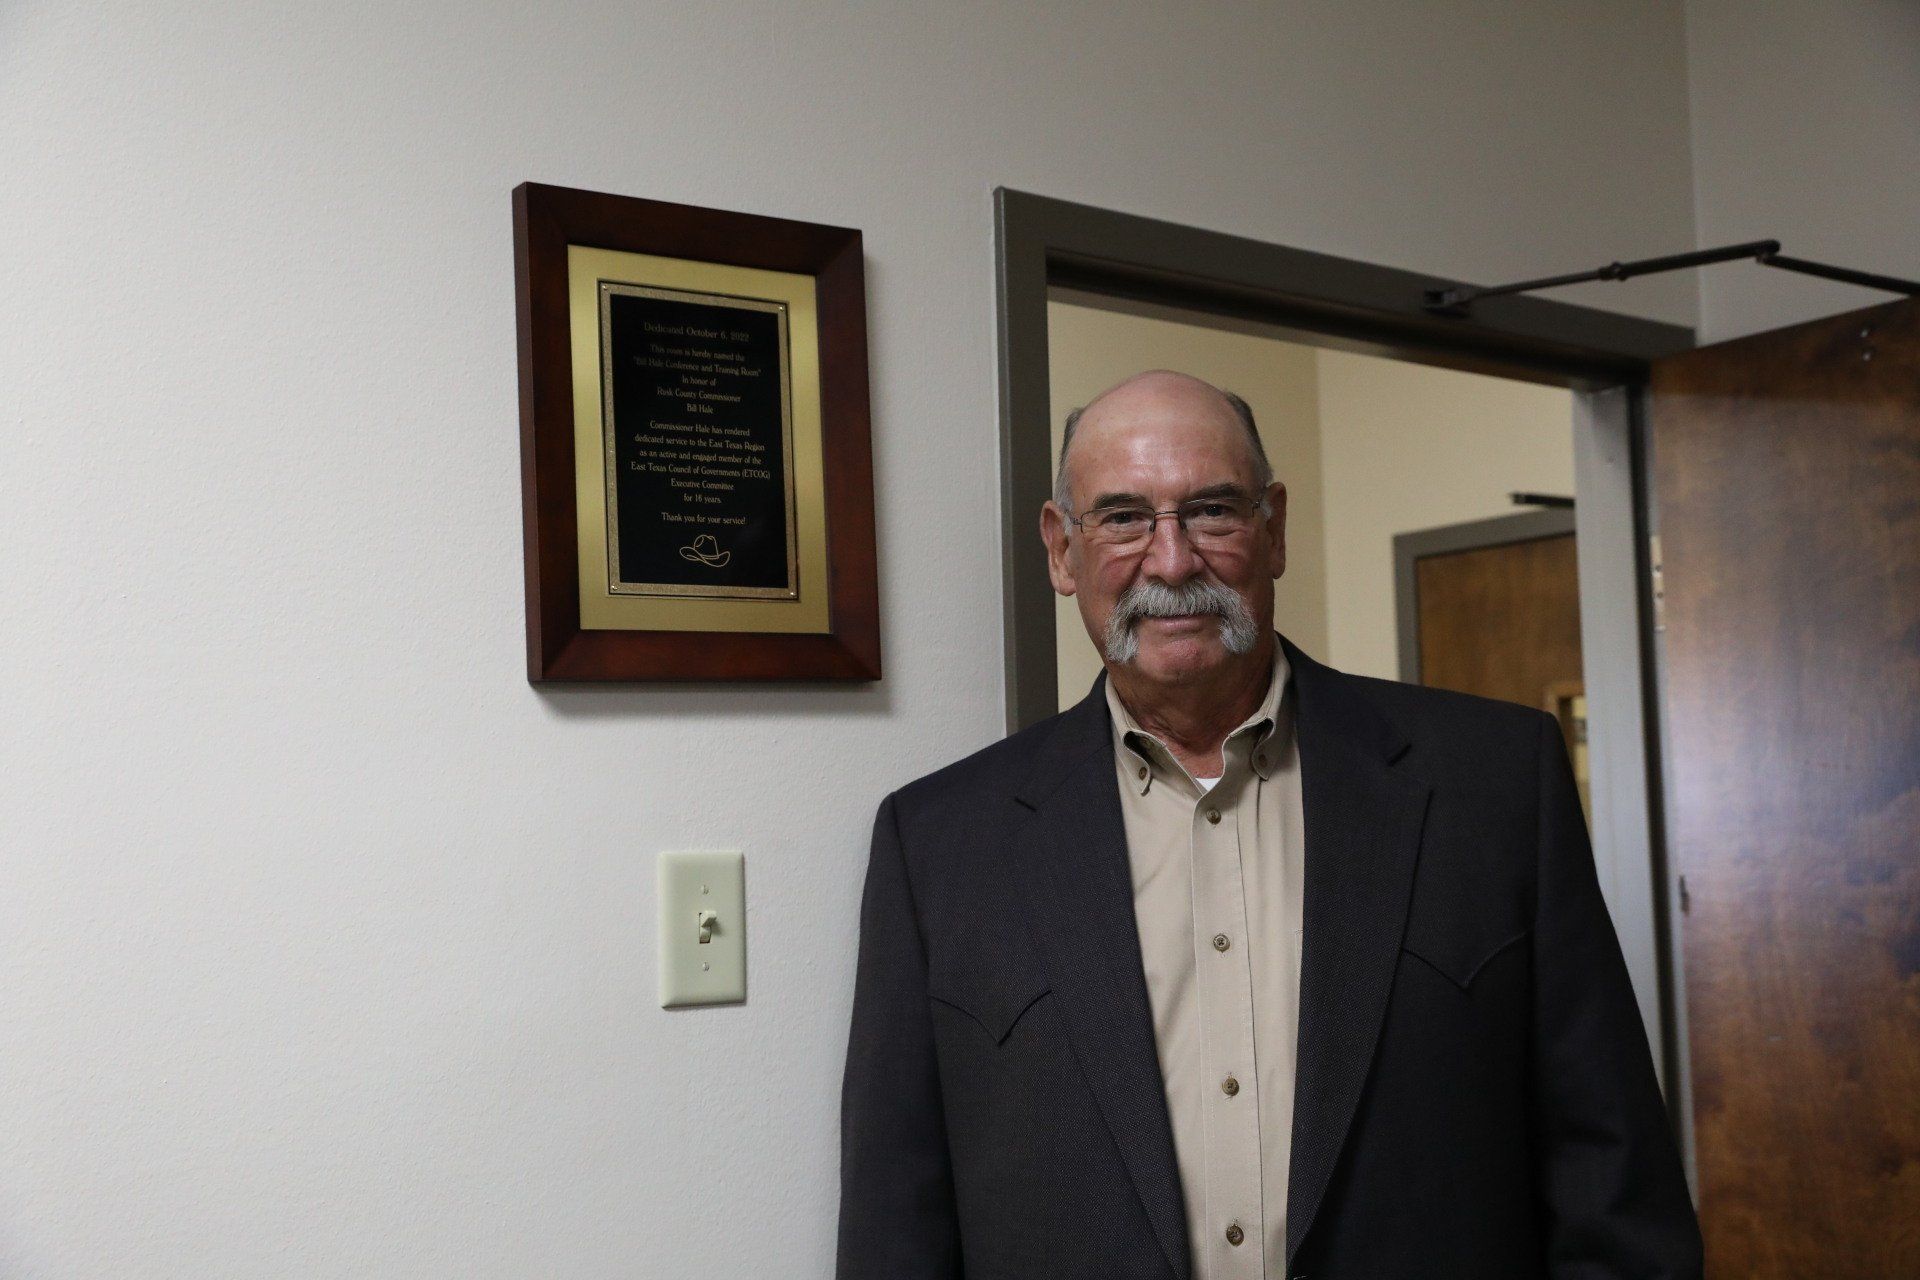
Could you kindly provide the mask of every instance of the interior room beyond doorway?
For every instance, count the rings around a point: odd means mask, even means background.
[[[1055,290],[1048,301],[1048,328],[1053,456],[1057,460],[1064,416],[1109,385],[1141,369],[1168,366],[1241,394],[1252,407],[1277,478],[1288,486],[1288,569],[1277,591],[1276,626],[1309,653],[1342,670],[1397,680],[1408,668],[1399,635],[1394,539],[1541,509],[1514,501],[1515,493],[1571,501],[1575,493],[1572,392],[1560,388],[1301,344],[1257,324]],[[1080,700],[1100,668],[1072,599],[1056,601],[1059,697],[1062,708]],[[1513,611],[1513,594],[1488,585],[1451,590],[1485,602],[1488,624],[1547,633],[1528,610]],[[1555,556],[1544,572],[1568,575],[1568,600],[1578,600],[1571,555]],[[1537,604],[1552,607],[1551,591],[1542,589]],[[1554,709],[1544,686],[1536,705]],[[1578,658],[1577,611],[1573,619],[1574,661]]]

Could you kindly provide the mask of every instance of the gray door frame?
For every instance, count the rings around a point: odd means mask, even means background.
[[[1659,801],[1660,754],[1648,547],[1652,523],[1643,396],[1652,361],[1696,346],[1692,329],[1518,294],[1484,299],[1466,317],[1437,315],[1425,307],[1428,292],[1465,283],[1000,188],[995,191],[1006,721],[1010,732],[1057,711],[1055,608],[1034,521],[1052,486],[1047,299],[1056,287],[1247,321],[1307,344],[1565,387],[1575,392],[1576,519],[1597,862],[1692,1176],[1691,1110],[1676,972],[1679,960]]]

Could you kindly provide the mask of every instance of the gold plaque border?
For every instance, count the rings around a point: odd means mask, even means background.
[[[586,630],[703,631],[826,634],[831,632],[827,571],[825,494],[815,280],[810,276],[569,244],[567,248],[581,629]],[[696,597],[617,595],[608,589],[606,470],[601,385],[599,285],[603,282],[783,302],[789,317],[791,460],[794,498],[790,509],[798,535],[798,599],[749,600]]]
[[[781,301],[669,289],[602,280],[597,282],[599,304],[597,312],[601,358],[602,402],[607,519],[608,591],[613,594],[664,597],[795,600],[799,598],[797,515],[795,507],[788,306]],[[616,440],[619,427],[613,420],[613,369],[610,337],[612,297],[616,295],[701,304],[713,307],[769,314],[775,318],[778,360],[777,385],[783,450],[780,482],[784,497],[787,584],[780,587],[714,586],[680,583],[639,583],[624,580],[620,563],[618,529],[619,517]]]

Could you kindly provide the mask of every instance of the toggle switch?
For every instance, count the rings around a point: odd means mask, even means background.
[[[659,999],[664,1008],[743,1002],[745,998],[744,859],[740,852],[662,852],[658,864],[658,913]]]

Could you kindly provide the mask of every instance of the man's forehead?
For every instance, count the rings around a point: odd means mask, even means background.
[[[1231,479],[1252,468],[1252,458],[1243,423],[1216,389],[1188,379],[1189,385],[1162,383],[1155,385],[1124,384],[1087,408],[1078,424],[1071,448],[1070,467],[1081,482],[1116,471],[1147,477],[1163,473],[1170,479],[1197,479],[1201,473],[1219,472]]]
[[[1219,388],[1193,376],[1169,370],[1149,370],[1126,378],[1096,396],[1082,412],[1082,428],[1107,423],[1141,423],[1164,422],[1175,425],[1190,420],[1202,423],[1235,423],[1239,420],[1233,406]]]

